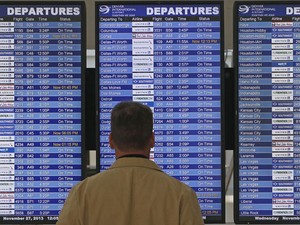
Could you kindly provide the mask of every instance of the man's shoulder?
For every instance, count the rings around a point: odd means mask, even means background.
[[[95,184],[97,182],[103,178],[101,177],[105,177],[105,175],[107,172],[108,171],[103,171],[105,172],[98,173],[90,176],[84,179],[77,184],[75,185],[74,189],[80,190],[86,188],[91,185]]]
[[[85,179],[78,184],[77,187],[78,190],[86,189],[92,189],[96,187],[108,187],[115,184],[127,179],[133,179],[133,178],[142,182],[152,183],[153,187],[159,186],[163,188],[169,187],[175,191],[180,192],[190,191],[192,189],[188,185],[171,176],[160,170],[152,161],[153,165],[140,167],[141,166],[128,166],[122,167],[114,166],[104,171],[102,171]]]

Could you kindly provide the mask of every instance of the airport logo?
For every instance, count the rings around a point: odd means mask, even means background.
[[[242,5],[238,7],[240,8],[238,9],[240,13],[241,13],[245,14],[249,12],[250,8],[250,7],[246,5]]]
[[[110,7],[106,5],[101,5],[99,8],[100,13],[105,14],[109,13],[110,9]]]

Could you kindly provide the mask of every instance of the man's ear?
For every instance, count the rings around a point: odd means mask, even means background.
[[[150,148],[153,148],[155,144],[155,136],[153,131],[151,136],[150,143]]]
[[[109,144],[111,149],[115,149],[114,143],[113,142],[112,133],[110,133],[109,136]]]

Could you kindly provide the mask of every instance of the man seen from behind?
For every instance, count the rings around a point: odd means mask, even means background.
[[[136,102],[121,102],[114,107],[111,114],[111,132],[109,138],[109,143],[111,148],[115,149],[116,161],[109,169],[86,179],[78,184],[71,190],[59,217],[57,225],[204,225],[195,192],[189,187],[176,179],[169,176],[163,172],[153,161],[149,160],[150,154],[150,149],[154,147],[153,116],[151,109],[147,106]]]

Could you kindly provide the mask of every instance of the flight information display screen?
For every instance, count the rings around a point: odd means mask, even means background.
[[[300,217],[300,110],[300,4],[285,2],[285,4],[261,2],[237,2],[235,6],[236,35],[235,44],[237,77],[237,95],[238,127],[235,178],[236,182],[235,191],[236,202],[235,219],[237,223],[300,223]]]
[[[136,2],[124,3],[101,3],[96,6],[97,22],[97,73],[99,77],[99,131],[100,171],[106,170],[115,160],[114,151],[109,147],[108,138],[110,131],[110,111],[119,101],[137,101],[150,106],[154,113],[154,130],[156,142],[155,146],[152,150],[151,158],[168,174],[178,179],[193,188],[197,194],[205,222],[224,222],[223,160],[222,119],[221,95],[223,59],[223,43],[222,34],[223,8],[221,3],[205,3],[193,2],[185,4],[175,3],[169,4],[165,2],[146,4],[140,4]]]
[[[82,177],[82,114],[82,78],[85,59],[83,43],[85,42],[83,24],[84,6],[81,2],[64,4],[39,2],[30,3],[18,2],[10,3],[1,1],[0,6],[0,223],[8,224],[15,223],[55,223],[69,191]]]

